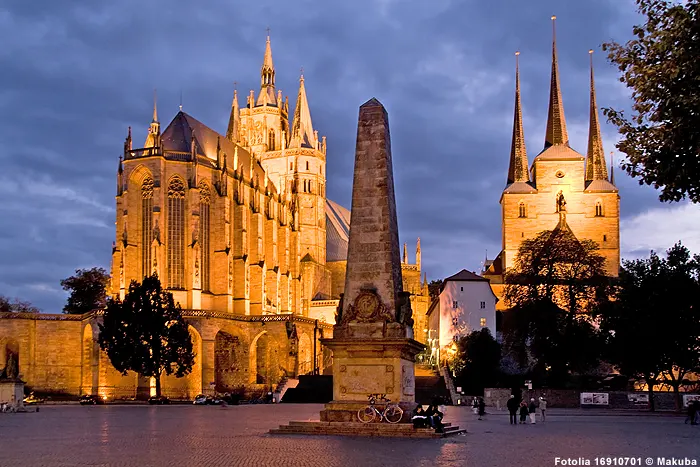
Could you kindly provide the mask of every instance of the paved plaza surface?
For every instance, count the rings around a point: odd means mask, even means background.
[[[532,425],[510,426],[505,413],[490,414],[481,422],[465,407],[448,407],[446,420],[467,428],[468,434],[441,440],[353,438],[322,436],[276,436],[267,434],[267,430],[289,421],[318,419],[322,405],[281,404],[277,405],[207,406],[176,405],[170,406],[121,405],[105,406],[40,406],[40,413],[0,414],[0,466],[249,466],[502,466],[535,467],[554,466],[556,457],[589,459],[594,466],[594,457],[619,456],[641,457],[643,464],[647,457],[662,457],[688,457],[700,464],[700,426],[685,425],[681,416],[615,415],[592,415],[588,412],[551,409],[547,423]]]

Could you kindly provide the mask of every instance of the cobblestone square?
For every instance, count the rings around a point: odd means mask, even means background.
[[[268,435],[268,430],[289,421],[318,419],[322,405],[303,405],[282,404],[233,406],[228,407],[176,405],[170,406],[40,406],[40,413],[0,414],[0,466],[248,466],[497,466],[542,467],[555,465],[555,459],[588,459],[595,465],[594,458],[627,456],[644,459],[652,457],[656,466],[657,457],[686,457],[700,463],[700,427],[685,425],[681,416],[652,416],[636,414],[592,415],[588,412],[552,409],[545,424],[510,426],[504,412],[487,415],[486,420],[478,421],[468,408],[448,407],[446,421],[468,428],[469,434],[441,440],[417,440]]]

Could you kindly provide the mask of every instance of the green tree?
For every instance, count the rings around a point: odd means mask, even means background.
[[[697,58],[700,54],[700,1],[636,0],[639,12],[646,17],[646,22],[633,28],[634,38],[623,45],[613,42],[603,44],[603,50],[607,51],[609,60],[616,65],[622,74],[619,80],[632,90],[633,105],[631,118],[612,108],[604,109],[604,113],[617,128],[622,137],[616,148],[627,155],[628,161],[622,164],[623,169],[642,184],[652,185],[661,191],[659,198],[663,201],[678,201],[686,197],[695,203],[700,202],[700,64]]]
[[[162,374],[183,377],[191,371],[194,361],[193,344],[179,304],[175,304],[171,293],[162,290],[159,278],[155,275],[145,278],[141,284],[133,280],[123,302],[118,299],[108,299],[103,319],[103,323],[99,325],[99,340],[100,348],[107,353],[113,366],[123,374],[133,370],[141,375],[156,378],[156,395],[161,396],[161,385],[160,378]]]
[[[609,278],[605,276],[604,266],[605,260],[598,252],[598,245],[590,240],[578,240],[564,223],[552,231],[543,231],[534,238],[522,241],[512,269],[506,271],[504,296],[506,304],[510,309],[504,314],[502,327],[505,352],[524,369],[534,372],[541,382],[545,381],[549,384],[563,384],[572,373],[588,373],[598,365],[601,342],[590,315],[595,305],[605,296],[609,287]]]
[[[667,258],[662,258],[652,251],[648,259],[625,261],[612,299],[600,305],[600,327],[607,337],[609,357],[622,373],[647,384],[652,402],[654,384],[667,383],[675,392],[677,409],[681,407],[680,387],[688,383],[685,376],[700,369],[700,284],[698,276],[700,269],[700,259],[697,255],[693,258],[687,248],[679,243],[667,251]]]
[[[428,285],[429,293],[431,300],[438,298],[443,285],[443,281],[441,280],[432,280]]]
[[[501,346],[493,337],[487,327],[478,331],[474,331],[459,340],[457,344],[457,351],[454,358],[454,369],[457,376],[458,384],[464,388],[470,394],[482,394],[485,387],[493,387],[498,381],[501,356]]]
[[[90,312],[94,310],[104,308],[106,304],[106,289],[111,278],[105,269],[96,267],[91,269],[77,269],[74,275],[60,281],[62,288],[70,293],[62,312],[69,314],[82,314]]]

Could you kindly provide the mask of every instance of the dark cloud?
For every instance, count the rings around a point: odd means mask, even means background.
[[[463,268],[477,269],[487,248],[492,257],[500,248],[500,195],[506,176],[512,120],[514,51],[520,49],[526,131],[530,161],[543,145],[551,53],[550,14],[558,14],[558,40],[565,105],[574,147],[583,153],[588,112],[588,49],[610,39],[626,40],[636,19],[632,3],[601,0],[583,2],[494,0],[487,2],[450,0],[271,1],[105,1],[10,0],[0,6],[0,104],[2,111],[0,165],[0,259],[0,293],[31,300],[47,311],[58,312],[64,299],[58,282],[79,267],[108,266],[114,233],[114,190],[117,161],[127,126],[133,126],[136,143],[143,141],[150,118],[152,89],[158,88],[160,120],[165,126],[175,114],[182,94],[185,111],[220,131],[225,131],[234,80],[242,94],[258,87],[266,26],[271,28],[278,87],[295,102],[299,71],[303,65],[315,128],[328,137],[328,197],[349,207],[358,106],[374,95],[386,105],[390,116],[401,240],[413,245],[417,236],[422,238],[424,264],[431,278],[443,277]],[[658,206],[654,191],[638,187],[618,171],[624,218]],[[628,106],[626,93],[615,81],[615,72],[600,52],[596,57],[600,105]],[[607,150],[612,150],[616,132],[606,127]]]

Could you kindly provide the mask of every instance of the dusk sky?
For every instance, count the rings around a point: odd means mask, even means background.
[[[593,47],[599,106],[629,108],[629,93],[599,47],[608,40],[626,41],[639,20],[632,0],[533,1],[383,0],[322,1],[212,0],[206,2],[114,0],[5,0],[0,7],[0,106],[2,110],[0,164],[0,294],[31,301],[46,312],[60,313],[66,296],[58,283],[77,268],[108,267],[114,237],[116,170],[128,125],[134,128],[134,147],[142,146],[151,117],[153,89],[157,87],[160,122],[164,129],[176,114],[182,92],[184,112],[225,134],[235,80],[243,97],[253,88],[258,93],[266,30],[270,28],[277,87],[295,103],[300,70],[303,66],[314,128],[328,138],[327,197],[349,208],[358,106],[375,96],[389,111],[401,243],[408,242],[412,262],[416,237],[421,237],[424,267],[430,279],[444,278],[464,268],[478,271],[487,249],[491,259],[501,250],[499,197],[505,185],[513,120],[515,50],[520,50],[524,126],[530,163],[543,146],[547,113],[551,52],[551,14],[557,14],[557,39],[564,104],[572,148],[584,154],[587,148],[589,92],[589,50]],[[647,255],[651,248],[662,252],[679,240],[700,254],[700,207],[686,203],[661,204],[654,189],[641,186],[616,167],[616,182],[620,189],[622,257],[628,259]],[[616,130],[602,118],[605,154],[615,149]]]

